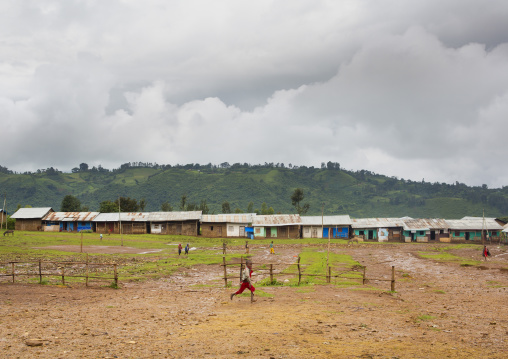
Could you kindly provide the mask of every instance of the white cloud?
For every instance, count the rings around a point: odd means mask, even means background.
[[[501,1],[491,1],[488,6],[472,1],[322,1],[299,0],[288,3],[268,1],[228,1],[217,3],[200,0],[184,2],[146,1],[65,1],[42,1],[10,2],[0,5],[0,31],[5,35],[0,45],[0,126],[6,135],[2,142],[10,153],[0,158],[0,165],[21,171],[53,166],[66,171],[82,162],[113,168],[128,160],[165,163],[278,162],[319,166],[322,161],[333,160],[350,169],[363,169],[410,179],[505,186],[508,172],[498,165],[505,152],[501,137],[507,129],[508,95],[508,5]]]

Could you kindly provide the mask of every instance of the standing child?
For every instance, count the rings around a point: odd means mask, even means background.
[[[181,255],[182,250],[182,246],[180,242],[178,245],[178,254]]]
[[[185,248],[185,254],[188,255],[189,251],[189,245],[188,242]]]
[[[246,240],[245,249],[245,253],[248,254],[249,252],[248,240],[247,242]]]
[[[243,293],[244,290],[248,288],[251,292],[251,302],[255,302],[254,295],[255,288],[252,284],[251,277],[253,271],[252,270],[252,261],[247,259],[246,263],[246,267],[242,272],[241,277],[242,283],[238,291],[234,293],[231,294],[230,299],[232,300],[234,296]]]
[[[104,239],[103,238],[102,232],[100,235],[100,240]]]
[[[270,254],[275,254],[274,250],[273,241],[270,243]]]
[[[483,251],[484,260],[487,261],[487,257],[490,256],[490,253],[487,247],[485,245]]]

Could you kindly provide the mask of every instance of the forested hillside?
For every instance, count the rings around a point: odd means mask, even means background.
[[[203,203],[210,213],[222,213],[223,203],[228,202],[231,212],[257,210],[272,207],[275,213],[296,213],[291,201],[291,196],[296,188],[304,189],[304,198],[302,202],[311,205],[306,215],[320,215],[323,207],[325,214],[348,214],[353,217],[399,217],[403,216],[435,218],[460,218],[464,216],[481,216],[484,208],[486,216],[499,217],[508,215],[508,186],[501,189],[488,189],[486,185],[479,187],[469,187],[458,182],[454,184],[419,182],[387,177],[366,171],[349,171],[341,169],[338,163],[329,162],[318,168],[269,163],[262,165],[238,164],[202,165],[194,164],[173,166],[142,163],[128,163],[115,170],[93,167],[83,164],[73,169],[71,173],[63,173],[53,168],[19,174],[0,166],[0,194],[7,197],[7,212],[13,213],[17,207],[29,205],[34,207],[47,206],[60,210],[63,197],[71,194],[80,200],[83,207],[92,211],[98,211],[102,201],[115,201],[120,196],[146,201],[145,211],[159,211],[164,203],[174,210],[180,210],[181,197],[186,195],[186,208],[196,208]]]

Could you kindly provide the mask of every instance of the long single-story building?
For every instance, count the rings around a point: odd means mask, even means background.
[[[80,232],[83,230],[94,230],[95,227],[93,219],[99,215],[99,212],[49,212],[42,220],[42,231],[55,231],[59,232],[63,231],[70,232]]]
[[[336,216],[301,216],[302,228],[301,238],[349,238],[351,224],[352,224],[351,218],[347,215],[338,215]]]
[[[118,234],[122,233],[125,234],[144,234],[148,233],[149,222],[147,220],[149,214],[141,212],[137,213],[125,213],[101,213],[92,220],[95,224],[95,231],[99,233],[109,234],[113,233]]]
[[[198,236],[200,229],[200,221],[202,213],[201,211],[179,211],[175,212],[149,212],[147,219],[149,223],[149,233],[158,234],[175,235]]]
[[[209,238],[215,238],[234,237],[241,238],[246,237],[246,228],[252,227],[253,217],[257,215],[254,213],[243,213],[239,214],[222,214],[212,215],[204,214],[201,218],[201,236]]]
[[[448,227],[447,221],[440,219],[420,219],[404,218],[403,235],[405,239],[405,242],[428,242],[437,240],[443,242],[449,242]]]
[[[497,222],[495,218],[471,217],[466,216],[459,220],[446,220],[448,227],[451,241],[482,241],[482,233],[485,232],[485,239],[489,240],[499,240],[500,233],[503,229],[503,226]]]
[[[24,231],[37,231],[41,230],[42,226],[42,219],[49,213],[55,211],[50,207],[44,207],[40,208],[20,208],[10,217],[16,220],[15,226],[15,230]]]
[[[354,236],[362,238],[365,240],[370,240],[382,242],[387,241],[403,241],[402,232],[404,223],[402,218],[357,218],[351,220],[353,225],[351,225],[354,235]]]
[[[300,215],[296,214],[287,215],[279,214],[277,215],[257,215],[253,217],[254,237],[257,238],[290,238],[295,239],[300,238],[300,227],[302,224]]]

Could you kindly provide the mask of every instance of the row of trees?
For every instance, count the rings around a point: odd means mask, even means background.
[[[124,212],[133,212],[144,211],[147,203],[144,198],[138,202],[136,199],[128,197],[120,197],[114,201],[107,200],[100,203],[99,212],[103,213]],[[77,197],[70,195],[66,195],[61,203],[61,212],[83,212],[90,211],[88,207],[82,206],[80,201]],[[206,199],[201,200],[199,204],[188,202],[187,195],[184,194],[181,198],[178,208],[181,211],[200,211],[204,214],[209,214],[209,208]],[[308,203],[300,205],[304,198],[304,191],[300,188],[296,188],[290,199],[298,214],[303,214],[307,212],[310,207]],[[274,214],[275,210],[263,202],[260,209],[254,209],[254,204],[251,200],[247,207],[246,213],[255,213],[263,215]],[[161,204],[161,211],[166,212],[170,212],[174,210],[172,205],[167,200]],[[233,213],[229,202],[225,200],[222,204],[222,213]],[[234,213],[245,213],[239,208],[235,208]]]

